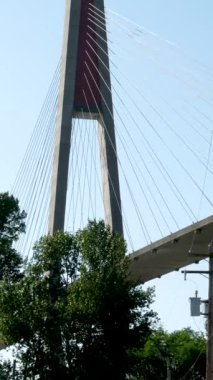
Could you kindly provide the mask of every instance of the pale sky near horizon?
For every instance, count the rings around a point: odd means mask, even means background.
[[[0,42],[1,50],[0,73],[0,82],[1,86],[0,99],[0,192],[11,190],[14,181],[48,88],[60,57],[64,14],[64,0],[39,0],[35,2],[31,0],[23,0],[19,2],[14,0],[0,1]],[[213,51],[212,47],[213,35],[213,2],[209,0],[134,0],[130,2],[126,0],[107,0],[106,6],[156,34],[160,39],[174,43],[184,54],[213,70]],[[196,319],[190,317],[188,298],[194,295],[195,290],[199,290],[199,295],[203,298],[207,298],[207,292],[208,280],[198,275],[189,277],[185,283],[181,273],[171,273],[163,278],[149,283],[156,286],[156,301],[155,306],[164,327],[170,331],[184,327],[190,326],[194,329],[203,331],[204,321],[203,317]],[[202,270],[205,266],[202,262],[199,266]]]

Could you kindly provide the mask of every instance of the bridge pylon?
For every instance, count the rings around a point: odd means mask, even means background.
[[[121,203],[115,133],[111,87],[105,12],[104,0],[67,0],[66,4],[60,80],[59,89],[58,107],[56,121],[56,131],[52,174],[51,195],[49,214],[49,233],[64,229],[70,148],[72,149],[71,133],[73,119],[78,118],[92,119],[98,121],[100,158],[103,189],[103,197],[106,223],[116,232],[123,234]]]

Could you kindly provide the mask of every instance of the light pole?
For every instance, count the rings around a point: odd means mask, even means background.
[[[206,376],[206,380],[213,380],[213,240],[212,240],[208,247],[209,249],[209,286],[208,317],[208,332],[207,351],[207,355]]]

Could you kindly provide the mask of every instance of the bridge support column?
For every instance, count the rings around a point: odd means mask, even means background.
[[[123,233],[121,206],[115,134],[110,76],[106,27],[104,13],[104,0],[66,0],[66,8],[60,83],[56,129],[50,205],[49,214],[49,233],[53,233],[58,230],[63,230],[64,226],[70,147],[72,148],[71,139],[72,119],[81,116],[85,118],[98,120],[99,127],[100,156],[103,184],[103,192],[106,223],[110,225],[115,232]],[[100,16],[101,28],[94,24],[91,20],[92,10]],[[90,41],[90,58],[87,54],[88,44],[88,32],[93,35]],[[85,71],[92,76],[89,88],[85,78]]]

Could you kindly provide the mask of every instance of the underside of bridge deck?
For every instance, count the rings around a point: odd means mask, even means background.
[[[144,283],[153,279],[158,278],[168,273],[197,262],[209,256],[209,245],[213,239],[213,215],[203,220],[193,224],[160,240],[134,252],[130,256],[131,261],[130,272],[130,277],[135,279],[138,283]]]

